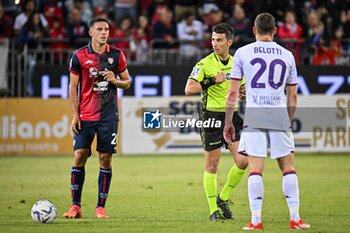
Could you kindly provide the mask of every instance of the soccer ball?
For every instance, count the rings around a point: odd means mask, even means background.
[[[57,214],[57,209],[55,205],[51,202],[47,200],[38,200],[33,206],[31,210],[31,216],[34,221],[41,223],[53,223],[56,218]]]

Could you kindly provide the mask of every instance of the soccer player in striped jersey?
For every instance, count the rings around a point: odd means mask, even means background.
[[[75,51],[72,56],[69,69],[70,73],[69,97],[73,113],[73,120],[71,126],[74,136],[74,155],[73,166],[71,172],[71,184],[72,206],[63,216],[66,218],[82,218],[81,201],[81,197],[85,176],[85,165],[88,158],[91,154],[91,145],[96,133],[97,135],[97,148],[100,168],[98,182],[98,199],[95,214],[96,218],[109,218],[104,209],[109,190],[112,174],[111,162],[112,160],[112,154],[116,152],[118,124],[117,88],[126,89],[130,87],[130,80],[125,57],[122,51],[108,44],[109,26],[107,20],[100,18],[91,20],[89,32],[91,39],[91,43]]]

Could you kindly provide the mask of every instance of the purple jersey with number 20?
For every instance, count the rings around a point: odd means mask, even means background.
[[[290,127],[290,123],[286,107],[285,90],[285,85],[297,85],[297,74],[294,56],[291,52],[274,42],[267,42],[257,41],[238,49],[234,56],[231,75],[231,79],[241,80],[244,75],[246,82],[246,109],[244,123],[247,127],[252,128],[274,129],[279,130],[286,130]]]

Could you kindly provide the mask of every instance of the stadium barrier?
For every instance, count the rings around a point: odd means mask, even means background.
[[[7,83],[7,88],[0,88],[0,96],[21,97],[31,96],[27,89],[29,82],[29,73],[33,67],[42,66],[49,66],[55,70],[56,66],[65,66],[67,69],[71,55],[75,48],[71,48],[68,39],[53,39],[45,38],[40,40],[38,48],[34,49],[30,49],[17,38],[13,38],[10,43],[8,58]],[[142,46],[136,41],[127,41],[137,46],[130,46],[130,49],[122,49],[127,56],[128,66],[159,66],[168,69],[169,66],[173,66],[177,69],[184,66],[192,66],[201,58],[211,52],[211,48],[203,47],[203,41],[197,41],[175,40],[174,43],[178,45],[168,49],[156,48],[155,44],[165,42],[164,40],[156,39],[152,39],[147,47]],[[279,40],[280,43],[298,55],[297,62],[300,65],[310,64],[311,56],[310,52],[307,48],[307,43],[303,40],[290,40]],[[194,44],[200,48],[190,57],[181,53],[180,45],[189,43]],[[349,52],[344,51],[344,57],[342,57],[343,62],[337,62],[336,65],[345,65],[350,63]],[[53,43],[66,44],[68,48],[63,48],[55,49],[50,47]],[[84,45],[89,42],[89,38],[79,38],[74,41]],[[114,44],[118,42],[125,42],[125,39],[110,39],[110,43]],[[295,45],[301,45],[301,51],[297,52],[293,50],[300,47]],[[233,46],[231,49],[232,54],[237,48]],[[242,41],[243,44],[252,40]],[[345,44],[349,41],[343,41]],[[37,78],[34,74],[34,79]]]
[[[62,39],[56,39],[44,38],[40,40],[38,48],[33,49],[29,48],[26,44],[22,44],[18,38],[13,38],[10,43],[8,58],[7,81],[7,88],[0,88],[0,96],[21,97],[26,97],[31,96],[27,89],[30,82],[30,69],[32,68],[36,69],[37,66],[50,66],[55,70],[56,66],[64,66],[67,68],[69,64],[69,60],[72,54],[77,48],[71,48],[68,38]],[[122,49],[127,58],[128,65],[156,65],[165,66],[169,64],[180,66],[189,62],[194,63],[199,59],[210,52],[210,49],[202,48],[195,55],[190,58],[182,56],[178,48],[158,49],[152,47],[154,43],[158,43],[165,40],[153,39],[147,48],[144,48],[138,44],[138,42],[127,39],[110,39],[108,43],[114,44],[127,41],[136,45],[129,49]],[[87,38],[78,38],[74,40],[82,45],[81,46],[85,45],[91,41]],[[59,43],[66,44],[67,47],[58,49],[50,48],[50,44]],[[185,40],[176,40],[175,42],[179,44],[189,42]],[[196,45],[203,41],[191,42],[193,43],[199,42]],[[34,74],[33,76],[34,80],[36,77]]]
[[[198,110],[200,96],[191,97],[177,96],[168,98],[156,97],[144,98],[140,99],[132,97],[123,97],[121,107],[121,149],[122,154],[143,154],[174,153],[178,154],[201,153],[202,151],[199,132],[198,128],[190,127],[181,127],[179,120],[191,120]],[[293,122],[296,150],[298,152],[350,152],[350,130],[347,122],[350,118],[350,113],[346,110],[350,108],[350,95],[336,95],[332,96],[318,95],[313,95],[309,96],[300,96],[298,102],[298,109]],[[160,118],[155,119],[151,116],[157,112],[161,114]],[[169,125],[175,126],[170,130]]]
[[[17,99],[13,98],[2,98],[0,108],[0,155],[65,155],[72,154],[72,135],[70,130],[71,112],[69,101],[65,99],[52,99],[46,100],[38,98]],[[176,128],[170,132],[142,130],[144,119],[143,108],[152,108],[156,110],[168,109],[174,114],[180,116],[195,116],[199,108],[199,96],[187,97],[183,96],[138,98],[125,96],[121,100],[120,114],[121,121],[118,145],[118,151],[123,154],[147,154],[170,153],[195,153],[202,152],[198,128]],[[331,96],[319,95],[299,96],[298,107],[293,126],[297,151],[306,152],[350,152],[350,131],[348,122],[350,118],[350,95],[337,95]],[[91,148],[95,151],[95,143]]]
[[[154,96],[160,96],[167,97],[177,95],[184,95],[184,88],[188,77],[192,69],[192,65],[185,65],[180,68],[176,66],[168,66],[154,65],[142,66],[130,65],[128,67],[132,80],[130,89],[126,90],[118,90],[119,96],[133,96],[137,97]],[[349,94],[350,86],[350,71],[348,66],[298,66],[298,92],[303,95],[318,94],[334,95],[335,94]],[[69,81],[68,72],[68,66],[64,65],[41,65],[35,66],[33,83],[34,89],[34,97],[48,98],[53,97],[68,98],[68,85]]]
[[[5,155],[51,155],[72,154],[72,136],[70,131],[71,115],[72,117],[69,101],[61,99],[51,99],[49,100],[24,98],[2,99],[1,98],[0,115],[0,154]]]
[[[38,98],[2,98],[0,101],[0,155],[69,155],[73,154],[73,139],[71,130],[72,114],[69,100],[65,99],[52,99],[46,100]],[[96,141],[95,139],[91,147],[94,154],[95,153]],[[120,138],[118,138],[118,146],[117,151],[120,151]]]
[[[55,99],[45,100],[37,98],[5,98],[0,100],[0,155],[69,155],[73,154],[73,140],[70,126],[72,120],[72,116],[70,104],[67,99]],[[95,139],[91,147],[94,154],[95,153],[96,141]],[[117,151],[120,151],[119,142],[119,137]]]

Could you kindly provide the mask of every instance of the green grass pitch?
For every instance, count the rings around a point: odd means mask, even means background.
[[[248,222],[250,217],[247,193],[247,174],[234,192],[231,198],[234,202],[233,211],[236,217],[234,221],[228,221],[215,223],[208,220],[208,209],[202,185],[202,180],[204,160],[202,155],[166,155],[152,156],[119,156],[113,158],[113,176],[109,198],[107,202],[106,209],[111,219],[94,219],[94,210],[97,199],[97,186],[98,164],[96,156],[92,156],[88,161],[86,168],[86,176],[82,199],[83,219],[63,219],[62,214],[70,207],[70,171],[72,160],[72,156],[38,157],[17,157],[5,156],[0,158],[0,232],[8,233],[13,232],[55,232],[69,233],[74,232],[168,232],[242,232],[242,227]],[[299,178],[301,201],[301,217],[313,226],[308,232],[326,233],[331,232],[350,232],[350,154],[297,154],[296,165]],[[264,232],[291,232],[288,228],[288,211],[281,187],[281,176],[275,161],[267,159],[264,175],[265,193],[263,213]],[[30,215],[32,204],[40,199],[48,199],[55,203],[58,209],[58,217],[53,224],[39,224],[32,221]],[[232,160],[229,155],[223,155],[219,168],[218,179],[218,188],[221,189],[225,181],[227,172],[232,164]]]

